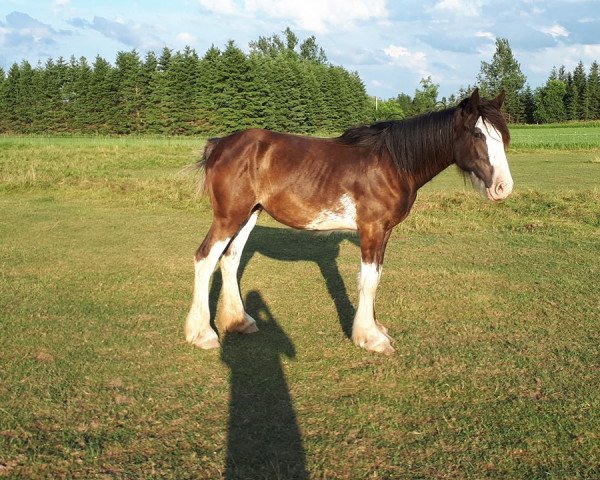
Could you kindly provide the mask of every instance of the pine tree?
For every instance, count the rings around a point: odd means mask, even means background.
[[[585,102],[584,98],[587,80],[584,66],[582,62],[580,61],[574,70],[572,78],[573,80],[572,86],[571,109],[571,117],[575,120],[580,120],[585,118]]]
[[[140,132],[142,121],[142,103],[141,74],[141,61],[137,52],[134,50],[130,52],[118,52],[113,73],[116,90],[116,102],[112,114],[112,122],[116,133],[123,134]]]
[[[89,113],[90,115],[90,127],[97,133],[112,133],[114,121],[112,117],[112,113],[117,100],[117,86],[114,78],[112,66],[106,60],[99,56],[96,56],[92,69],[91,82],[89,90],[89,95],[91,108]]]
[[[219,66],[221,51],[213,45],[205,54],[198,64],[197,78],[198,82],[197,96],[195,101],[198,120],[198,127],[200,132],[208,134],[220,131],[218,124],[218,118],[215,99],[216,85],[219,80]]]
[[[142,110],[141,115],[141,123],[140,128],[143,133],[157,133],[157,129],[155,129],[157,122],[157,109],[155,103],[157,98],[154,93],[154,90],[157,86],[159,73],[158,68],[158,61],[154,52],[148,52],[145,57],[140,70],[140,85],[142,90],[141,97]]]
[[[523,105],[524,109],[524,123],[530,124],[535,122],[535,103],[534,94],[531,89],[531,88],[528,84],[523,91],[521,101]]]
[[[18,96],[20,76],[20,69],[18,63],[14,63],[9,70],[4,86],[4,95],[5,121],[6,128],[5,131],[12,133],[20,132],[21,128],[17,111]]]
[[[171,103],[169,97],[169,78],[167,72],[170,66],[172,58],[172,51],[165,46],[157,60],[156,73],[153,77],[150,89],[150,102],[147,113],[145,113],[146,121],[151,132],[156,133],[167,134],[171,133],[172,122],[170,116],[170,108]]]
[[[586,119],[600,119],[600,68],[598,62],[594,61],[591,65],[586,85],[585,98],[585,105]]]
[[[34,93],[34,71],[29,61],[23,60],[20,65],[18,82],[17,87],[17,95],[15,108],[17,121],[16,124],[20,130],[26,133],[33,132],[32,126],[34,115],[34,107],[33,103],[35,98]]]
[[[226,48],[220,57],[217,66],[212,95],[215,103],[218,126],[225,131],[231,131],[252,126],[252,117],[249,113],[255,93],[252,88],[256,83],[255,78],[256,73],[252,68],[252,64],[249,60],[233,41],[229,41]]]
[[[581,100],[579,96],[577,87],[573,80],[571,72],[567,73],[566,89],[566,93],[564,99],[565,107],[567,114],[567,120],[578,120],[578,113],[581,108],[580,104]]]
[[[567,91],[566,84],[561,80],[549,78],[545,86],[538,88],[535,93],[534,98],[535,109],[534,112],[534,120],[538,123],[551,123],[563,121],[566,117],[566,112],[564,104],[564,97]]]
[[[183,52],[178,52],[172,57],[167,69],[164,73],[166,101],[166,114],[170,124],[168,128],[169,133],[182,134],[193,134],[198,132],[197,98],[198,98],[197,76],[200,59],[194,50],[187,45]]]
[[[6,97],[6,84],[7,86],[6,75],[4,69],[0,66],[0,133],[7,132],[7,125],[6,120],[7,116]]]
[[[508,115],[511,122],[522,122],[524,118],[524,107],[521,94],[526,81],[526,77],[521,71],[519,62],[515,58],[510,47],[508,40],[504,38],[498,38],[496,41],[496,50],[490,63],[486,62],[482,62],[480,72],[477,78],[483,95],[489,97],[496,96],[503,88],[506,92],[506,97],[504,103],[504,108]]]

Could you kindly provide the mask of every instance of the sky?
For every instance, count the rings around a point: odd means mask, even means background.
[[[0,7],[0,67],[7,71],[13,63],[27,59],[33,66],[50,58],[85,56],[91,63],[98,54],[113,63],[117,52],[135,50],[142,56],[149,51],[161,52],[164,46],[178,51],[189,45],[202,55],[213,45],[223,49],[229,39],[246,52],[250,41],[281,33],[288,25],[301,40],[314,35],[331,63],[359,73],[369,94],[385,99],[394,97],[403,92],[413,95],[421,78],[429,76],[440,86],[440,96],[456,93],[460,87],[474,84],[482,61],[490,61],[495,50],[495,39],[499,37],[508,39],[517,60],[531,87],[535,88],[545,83],[553,66],[565,65],[571,71],[581,59],[588,69],[593,60],[600,61],[600,0],[412,0],[402,1],[380,0],[106,0],[2,0]]]

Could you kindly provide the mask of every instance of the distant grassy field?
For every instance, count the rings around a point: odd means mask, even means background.
[[[600,143],[597,127],[588,126],[579,133],[578,127],[514,129],[510,161],[517,190],[505,203],[493,205],[481,200],[452,168],[424,188],[410,217],[396,229],[389,246],[377,302],[378,316],[396,340],[396,356],[384,357],[358,350],[346,336],[354,312],[359,252],[355,235],[313,235],[284,229],[264,215],[252,235],[243,262],[242,291],[249,312],[259,320],[260,333],[246,337],[226,336],[220,351],[200,351],[184,343],[182,328],[191,297],[194,251],[210,224],[210,207],[195,192],[200,176],[182,169],[198,157],[204,142],[187,138],[78,138],[0,137],[0,478],[39,478],[450,479],[459,478],[531,479],[598,478],[600,474]],[[221,287],[218,272],[212,290],[213,303]]]
[[[548,125],[520,125],[511,127],[511,133],[513,141],[512,148],[518,150],[553,149],[560,150],[587,149],[598,149],[600,144],[600,123],[596,122],[589,123]]]

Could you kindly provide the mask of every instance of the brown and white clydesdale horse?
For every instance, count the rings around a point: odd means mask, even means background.
[[[400,121],[388,121],[349,129],[338,138],[314,138],[254,129],[237,132],[224,138],[209,140],[200,166],[206,167],[205,186],[210,198],[214,215],[211,227],[195,255],[195,278],[193,300],[185,325],[185,334],[188,342],[205,349],[219,347],[219,338],[210,325],[209,298],[209,282],[219,260],[223,279],[223,329],[247,334],[257,331],[255,320],[246,313],[240,295],[237,273],[242,251],[261,211],[265,210],[276,220],[293,228],[309,230],[358,230],[361,252],[361,265],[358,284],[359,299],[352,330],[352,341],[367,350],[389,354],[394,351],[386,328],[375,319],[374,298],[381,274],[385,248],[393,228],[409,214],[419,188],[453,163],[470,176],[474,187],[492,201],[502,200],[512,192],[513,184],[505,153],[510,135],[501,109],[505,92],[492,100],[481,99],[476,90],[456,107]]]

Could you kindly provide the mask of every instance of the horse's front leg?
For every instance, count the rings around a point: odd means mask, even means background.
[[[387,334],[387,329],[375,320],[374,301],[376,292],[381,276],[384,254],[388,239],[391,233],[391,229],[387,230],[377,225],[362,225],[359,230],[361,243],[361,267],[358,281],[359,297],[358,306],[353,325],[352,338],[355,344],[369,351],[387,354],[391,354],[395,351],[391,345],[392,338]]]

